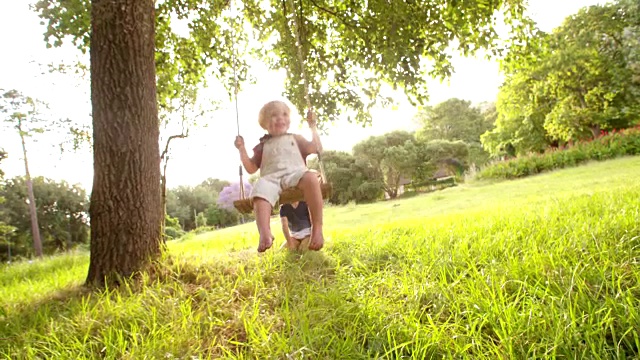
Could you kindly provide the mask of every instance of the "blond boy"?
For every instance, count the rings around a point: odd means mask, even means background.
[[[320,250],[324,244],[322,227],[323,223],[323,204],[320,186],[316,173],[308,169],[306,165],[306,158],[309,154],[318,153],[321,149],[320,140],[317,132],[315,118],[310,110],[307,114],[307,121],[312,132],[312,141],[308,141],[300,135],[288,133],[290,125],[290,109],[283,101],[271,101],[263,106],[259,113],[259,125],[268,132],[253,149],[253,156],[249,157],[245,148],[244,141],[241,136],[236,136],[235,145],[239,151],[242,164],[248,173],[253,174],[260,169],[260,177],[254,186],[250,196],[253,200],[257,226],[260,236],[258,252],[263,252],[272,246],[274,238],[270,228],[270,215],[283,190],[292,187],[297,187],[302,190],[311,215],[312,227],[309,245],[309,250]]]

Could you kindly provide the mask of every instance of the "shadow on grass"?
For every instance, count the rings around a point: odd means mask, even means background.
[[[80,285],[74,285],[58,289],[32,302],[7,305],[0,309],[0,323],[5,325],[0,327],[0,354],[14,358],[22,358],[12,353],[12,349],[19,352],[29,341],[34,341],[26,334],[47,334],[51,323],[72,318],[77,314],[81,304],[88,300],[93,292],[90,288]]]
[[[307,356],[318,358],[347,358],[416,356],[410,345],[417,334],[408,326],[390,318],[395,310],[391,312],[387,302],[364,302],[360,294],[362,284],[353,281],[347,254],[334,254],[347,249],[326,246],[322,251],[294,253],[283,250],[257,256],[255,250],[240,251],[206,262],[193,262],[186,258],[168,258],[151,274],[142,279],[108,291],[76,286],[61,289],[30,303],[16,304],[2,310],[0,322],[7,325],[0,328],[0,354],[17,359],[36,357],[54,358],[67,345],[66,354],[91,358],[128,357],[129,351],[152,357],[162,357],[169,353],[206,358],[285,358]],[[391,260],[376,251],[365,263],[383,271],[382,263]],[[428,357],[443,353],[440,344],[421,348],[421,354]],[[123,334],[118,343],[110,343],[112,333]],[[164,333],[154,333],[153,329],[166,328]],[[270,335],[266,338],[258,335],[265,330]]]

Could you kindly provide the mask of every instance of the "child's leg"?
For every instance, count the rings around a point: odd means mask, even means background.
[[[297,185],[302,191],[310,213],[312,226],[312,230],[309,245],[309,250],[320,250],[324,244],[324,240],[322,228],[323,224],[323,200],[319,181],[316,174],[311,172],[306,172]]]
[[[298,250],[299,246],[300,246],[301,240],[296,239],[292,237],[290,237],[286,242],[286,246],[289,250],[293,251]]]
[[[306,237],[300,241],[300,243],[298,249],[301,250],[305,251],[309,249],[310,240],[310,236],[308,236]]]
[[[273,242],[273,236],[271,232],[270,225],[270,215],[272,208],[270,203],[266,200],[258,197],[254,197],[253,201],[257,227],[260,235],[259,245],[258,248],[258,252],[264,252],[272,246]]]

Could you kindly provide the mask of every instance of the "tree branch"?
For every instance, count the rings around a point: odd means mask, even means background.
[[[171,140],[178,138],[184,138],[188,137],[188,130],[187,133],[182,133],[177,135],[173,135],[168,138],[166,143],[165,146],[164,150],[161,154],[160,159],[161,157],[161,162],[165,157],[168,152],[169,147]]]
[[[344,26],[354,30],[354,32],[359,32],[360,29],[356,26],[353,25],[349,23],[336,12],[332,10],[325,8],[321,6],[313,0],[309,0],[316,8],[332,16],[341,22]]]

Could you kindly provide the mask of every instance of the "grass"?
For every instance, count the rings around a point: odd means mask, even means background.
[[[603,162],[514,181],[497,183],[478,182],[412,198],[361,206],[327,207],[326,216],[327,246],[320,252],[297,255],[277,250],[256,256],[257,237],[252,223],[171,243],[170,255],[159,272],[143,278],[141,282],[102,292],[89,292],[80,287],[87,270],[87,254],[51,258],[37,263],[5,266],[0,269],[0,354],[9,359],[55,358],[60,359],[188,359],[225,358],[234,359],[275,358],[279,359],[458,358],[488,359],[543,358],[637,359],[640,346],[640,193],[640,157]]]

